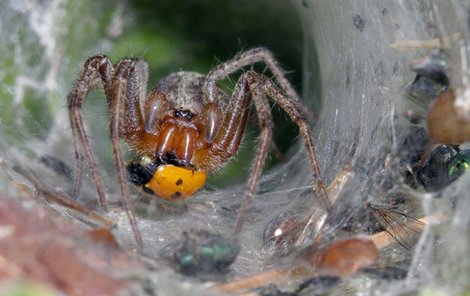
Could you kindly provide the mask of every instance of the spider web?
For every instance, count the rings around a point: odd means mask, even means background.
[[[402,114],[411,107],[404,95],[404,89],[416,76],[407,66],[412,59],[430,53],[430,48],[392,48],[392,44],[405,40],[429,40],[459,33],[463,40],[468,40],[468,1],[340,1],[291,0],[297,9],[304,31],[303,82],[302,98],[312,108],[321,102],[321,112],[314,128],[316,147],[325,184],[330,184],[346,164],[352,163],[353,175],[338,198],[334,212],[343,213],[347,208],[359,211],[365,202],[382,203],[390,191],[401,190],[414,196],[414,205],[403,209],[415,217],[445,211],[450,218],[440,226],[425,230],[414,251],[398,247],[387,248],[381,255],[388,266],[409,268],[407,279],[383,282],[365,278],[345,285],[365,294],[380,292],[394,294],[398,291],[421,291],[435,288],[446,294],[468,291],[467,279],[470,275],[470,262],[467,258],[470,241],[469,233],[470,177],[468,173],[438,195],[415,192],[403,184],[399,159],[402,139],[412,127]],[[68,192],[71,188],[70,178],[55,174],[39,160],[44,153],[61,156],[67,164],[73,164],[72,146],[64,102],[70,84],[81,64],[73,59],[69,67],[60,66],[70,58],[62,56],[61,24],[71,13],[72,4],[67,1],[4,1],[0,3],[0,48],[4,54],[0,59],[1,127],[0,138],[2,172],[0,178],[3,193],[19,194],[11,179],[25,181],[14,173],[19,166],[22,171],[32,172],[48,186]],[[229,276],[243,276],[263,271],[267,257],[260,239],[267,223],[284,211],[298,212],[316,204],[310,192],[311,180],[303,145],[299,142],[293,148],[290,159],[264,175],[249,218],[240,238],[241,252]],[[145,253],[158,257],[163,247],[178,237],[182,231],[191,228],[205,229],[230,235],[236,216],[236,209],[246,185],[240,185],[204,191],[186,204],[167,207],[158,203],[136,201],[140,228],[144,237]],[[98,20],[109,24],[107,37],[93,35],[76,41],[91,54],[108,50],[125,12],[119,3],[110,7],[99,7],[111,11],[111,18]],[[464,85],[468,69],[465,63],[468,52],[467,44],[463,41],[449,48],[450,74],[457,85]],[[113,163],[107,146],[94,137],[95,148],[103,167],[104,181],[112,201],[118,201],[117,186],[113,186]],[[124,213],[115,207],[111,215],[119,225],[119,237],[123,244],[132,244],[132,236]],[[167,276],[167,270],[161,268],[165,282],[161,288],[166,296],[185,292],[178,279]],[[94,196],[93,184],[85,182],[82,191],[83,196]],[[92,14],[96,7],[83,4],[78,11]],[[204,285],[191,283],[201,295],[206,295]],[[103,129],[91,134],[106,134],[106,119],[99,124]],[[76,21],[80,30],[89,31],[86,23]]]

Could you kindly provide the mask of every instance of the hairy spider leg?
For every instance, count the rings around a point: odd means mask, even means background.
[[[127,184],[124,177],[124,168],[119,140],[121,133],[128,134],[129,129],[137,131],[144,125],[139,105],[139,96],[146,94],[142,84],[147,82],[146,63],[140,60],[123,59],[116,67],[115,71],[108,58],[102,54],[89,59],[85,64],[83,72],[69,96],[69,110],[71,118],[71,124],[74,135],[75,150],[77,163],[76,168],[76,178],[81,178],[82,170],[80,162],[82,158],[79,144],[81,143],[99,198],[100,205],[106,209],[106,202],[105,193],[102,181],[96,167],[96,163],[84,125],[81,109],[83,102],[89,91],[94,85],[93,80],[99,73],[105,92],[106,98],[111,110],[110,115],[110,130],[114,156],[117,168],[121,194],[121,199],[132,228],[137,244],[142,248],[142,239],[131,207]],[[134,113],[135,117],[122,116],[122,112]]]
[[[332,208],[331,201],[329,200],[327,192],[321,176],[320,170],[316,156],[313,137],[307,120],[302,111],[298,108],[298,104],[294,102],[280,89],[269,79],[264,75],[251,71],[250,70],[248,77],[250,84],[257,84],[267,96],[273,100],[288,114],[291,119],[298,127],[304,143],[309,161],[315,184],[314,188],[315,192],[319,198],[327,212],[331,212]]]
[[[243,73],[243,79],[249,81],[249,91],[251,94],[257,112],[259,127],[260,125],[261,132],[254,162],[248,181],[244,199],[240,207],[238,218],[236,222],[235,231],[236,234],[240,233],[247,213],[253,197],[255,195],[262,172],[264,166],[268,155],[270,143],[271,143],[273,132],[273,123],[271,111],[265,94],[258,83],[253,83],[251,76],[251,72]]]
[[[195,164],[211,163],[214,168],[221,167],[229,158],[235,154],[239,147],[242,140],[248,117],[252,95],[257,96],[263,96],[263,93],[257,91],[256,86],[251,92],[248,81],[247,73],[243,73],[237,82],[224,117],[223,123],[209,148],[204,150],[196,151],[194,161]],[[255,107],[258,112],[259,123],[262,129],[260,140],[252,169],[249,178],[247,188],[245,192],[245,197],[240,208],[239,216],[237,220],[234,233],[238,234],[241,230],[245,217],[253,196],[256,192],[258,184],[267,155],[272,136],[272,120],[269,106],[265,100],[258,98],[255,102]]]
[[[314,143],[308,123],[305,116],[311,114],[307,107],[300,101],[299,97],[288,81],[285,77],[282,70],[269,50],[265,48],[256,48],[251,50],[247,51],[232,59],[215,67],[207,76],[207,80],[203,87],[203,91],[211,101],[214,101],[215,93],[217,89],[217,81],[225,79],[231,74],[250,64],[261,62],[266,64],[280,85],[280,89],[265,76],[252,71],[250,71],[250,83],[257,81],[265,93],[281,106],[299,128],[300,132],[305,144],[315,184],[314,189],[317,195],[320,199],[325,209],[330,213],[332,207],[331,202],[328,197],[326,189],[321,177],[320,170],[314,148]],[[247,206],[251,201],[252,192],[245,196],[246,202],[243,203]],[[244,217],[239,217],[237,225],[241,224]],[[242,205],[242,211],[246,211],[246,209]]]
[[[244,197],[236,223],[235,230],[237,234],[241,231],[248,209],[256,192],[267,155],[272,137],[272,117],[270,107],[267,101],[266,94],[270,97],[284,109],[292,119],[294,123],[298,125],[306,147],[312,170],[315,182],[315,191],[322,201],[326,209],[330,211],[331,207],[323,182],[321,180],[320,172],[315,155],[313,139],[306,118],[293,102],[265,76],[251,71],[242,74],[237,83],[226,114],[225,115],[224,122],[218,133],[214,142],[207,152],[203,154],[196,152],[196,156],[195,163],[201,163],[208,162],[209,159],[228,159],[238,150],[243,134],[245,128],[250,105],[252,98],[258,114],[258,119],[261,129],[260,141],[257,150],[253,166],[249,178]]]
[[[142,135],[144,125],[140,105],[141,99],[145,98],[148,76],[147,64],[143,60],[135,59],[122,59],[116,66],[113,88],[113,92],[110,103],[110,131],[113,150],[117,171],[120,188],[122,202],[132,227],[136,241],[141,248],[143,244],[142,241],[130,200],[127,180],[126,180],[123,160],[120,142],[122,136],[127,142],[130,134]]]
[[[242,203],[236,224],[235,233],[240,232],[246,216],[249,206],[256,191],[267,155],[270,142],[272,138],[272,117],[269,105],[267,101],[266,95],[268,96],[281,106],[290,117],[293,122],[298,126],[306,148],[315,182],[315,191],[327,211],[331,212],[331,205],[325,187],[321,178],[314,148],[314,142],[307,120],[302,113],[297,107],[280,89],[276,87],[272,81],[265,76],[252,71],[248,71],[242,75],[248,81],[248,91],[251,92],[254,103],[258,113],[258,118],[261,129],[261,134],[254,164],[249,179],[243,203]]]
[[[271,51],[263,47],[257,47],[241,53],[230,60],[223,63],[213,68],[207,76],[207,81],[203,88],[203,92],[207,95],[209,99],[213,101],[217,87],[217,81],[226,79],[231,74],[246,66],[258,63],[264,63],[269,69],[274,76],[280,87],[284,92],[297,106],[303,113],[314,121],[316,117],[302,102],[299,96],[285,76],[284,71],[278,64]]]
[[[84,69],[68,97],[68,107],[71,120],[71,127],[73,135],[75,155],[76,160],[75,175],[73,190],[73,195],[78,197],[82,173],[82,159],[86,159],[92,178],[95,184],[98,196],[98,202],[103,209],[107,208],[105,193],[102,181],[96,167],[96,163],[84,125],[83,117],[81,111],[82,104],[91,89],[95,87],[97,82],[95,78],[99,73],[107,98],[109,98],[112,82],[113,68],[105,56],[99,55],[88,59],[84,65]],[[82,153],[85,153],[84,158]]]

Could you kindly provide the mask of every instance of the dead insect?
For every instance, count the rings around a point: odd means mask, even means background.
[[[168,257],[168,254],[172,254],[170,259],[176,267],[178,271],[184,274],[189,275],[213,274],[225,271],[231,265],[238,255],[239,250],[239,246],[236,241],[235,237],[227,238],[219,234],[213,234],[204,230],[191,230],[183,233],[182,239],[176,244],[168,246],[164,256]]]
[[[460,150],[458,147],[450,145],[437,145],[424,155],[417,173],[417,179],[426,191],[437,191],[444,188],[456,180],[467,170],[470,159],[470,149]]]

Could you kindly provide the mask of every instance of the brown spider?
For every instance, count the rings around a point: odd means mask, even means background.
[[[74,194],[78,196],[81,178],[83,157],[87,161],[98,195],[100,207],[106,208],[105,192],[85,128],[81,109],[88,92],[101,80],[110,110],[110,132],[114,157],[116,163],[122,202],[131,224],[137,243],[141,246],[142,242],[131,207],[125,173],[126,168],[129,180],[168,200],[182,199],[191,196],[204,185],[206,173],[213,173],[223,167],[237,151],[243,136],[252,100],[257,112],[261,133],[259,144],[235,227],[236,235],[240,232],[249,206],[257,188],[272,138],[272,116],[266,96],[272,98],[290,117],[299,128],[306,148],[314,181],[314,189],[326,208],[331,208],[322,179],[314,150],[314,142],[305,114],[307,110],[286,78],[270,51],[264,48],[255,48],[240,54],[233,59],[219,65],[206,75],[193,72],[181,72],[173,73],[161,80],[145,99],[148,74],[148,64],[140,59],[124,58],[113,67],[106,55],[99,55],[89,58],[84,65],[84,70],[67,99],[75,147],[76,167]],[[217,87],[217,81],[225,79],[232,73],[257,62],[265,63],[274,76],[278,86],[266,76],[252,71],[242,73],[230,99]],[[141,159],[124,167],[119,139],[124,139]]]

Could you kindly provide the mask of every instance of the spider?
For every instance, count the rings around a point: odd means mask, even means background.
[[[82,160],[86,161],[97,192],[99,205],[105,210],[107,206],[104,188],[88,138],[82,114],[82,105],[90,90],[101,82],[110,111],[110,134],[122,202],[130,222],[137,244],[142,247],[142,241],[131,206],[126,175],[128,179],[160,197],[169,200],[178,200],[187,198],[202,188],[207,174],[215,173],[225,165],[238,150],[243,136],[252,101],[256,110],[261,133],[253,164],[235,226],[235,235],[241,231],[249,206],[256,191],[272,138],[273,127],[271,111],[267,100],[268,96],[285,111],[299,128],[307,153],[314,182],[314,190],[327,210],[331,207],[321,176],[314,149],[314,143],[306,114],[308,110],[302,103],[270,51],[265,48],[255,48],[239,54],[232,59],[217,66],[206,75],[194,72],[179,72],[173,73],[159,81],[154,89],[146,96],[148,73],[147,63],[143,59],[123,58],[114,67],[105,55],[93,56],[85,62],[83,71],[68,97],[68,107],[73,135],[76,163],[73,194],[79,195],[82,172]],[[250,70],[242,73],[235,86],[230,98],[218,88],[217,82],[226,79],[229,75],[255,63],[264,63],[272,73],[275,82],[266,76]],[[138,156],[138,161],[124,165],[120,143],[122,138]]]

